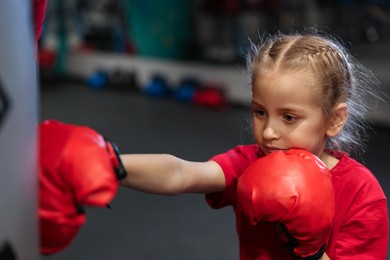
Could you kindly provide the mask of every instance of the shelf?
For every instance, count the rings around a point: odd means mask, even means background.
[[[222,66],[209,64],[193,63],[178,61],[136,57],[130,56],[106,53],[78,54],[69,55],[67,63],[67,73],[74,76],[87,77],[97,70],[102,69],[109,71],[115,69],[128,70],[136,73],[137,81],[141,88],[145,86],[152,77],[157,74],[164,76],[169,86],[173,89],[177,87],[184,78],[194,78],[200,81],[220,85],[224,90],[227,98],[229,102],[241,104],[248,104],[251,96],[251,88],[249,82],[249,78],[244,68],[226,65]]]
[[[251,93],[250,78],[244,67],[229,65],[221,65],[194,63],[132,56],[107,53],[76,53],[68,55],[67,72],[71,75],[86,78],[98,69],[104,69],[108,71],[115,69],[123,69],[135,72],[139,84],[142,89],[154,75],[160,74],[165,76],[168,84],[173,88],[177,87],[183,78],[195,78],[202,82],[206,82],[218,84],[222,86],[229,102],[236,104],[248,105],[251,99]],[[389,63],[385,60],[372,59],[368,55],[361,63],[374,72],[381,83],[381,90],[388,96],[387,103],[380,101],[376,103],[368,99],[373,108],[368,115],[368,119],[372,122],[390,126],[390,76],[387,70]]]

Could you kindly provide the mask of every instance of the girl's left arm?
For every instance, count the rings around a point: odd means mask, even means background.
[[[222,168],[215,161],[198,162],[188,161],[169,154],[128,154],[120,156],[127,173],[126,178],[121,181],[121,185],[144,192],[165,195],[176,195],[184,193],[205,193],[221,191],[225,189],[225,177]]]

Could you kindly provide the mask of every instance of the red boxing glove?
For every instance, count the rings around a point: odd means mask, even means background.
[[[254,225],[261,221],[278,222],[278,233],[291,255],[299,259],[318,259],[323,255],[326,242],[331,230],[335,209],[334,191],[330,172],[324,163],[314,155],[306,151],[298,149],[292,149],[288,151],[276,151],[256,161],[239,177],[237,191],[238,203],[242,208],[243,212],[248,216],[250,223]]]
[[[82,209],[82,205],[104,207],[114,198],[119,184],[118,179],[124,178],[126,173],[120,160],[118,151],[114,144],[106,141],[103,136],[88,127],[65,124],[56,121],[48,120],[39,125],[39,208],[38,212],[40,224],[40,250],[42,254],[53,254],[63,249],[73,240],[81,226],[85,222],[86,217]]]
[[[46,8],[47,2],[47,0],[33,0],[32,6],[33,14],[34,29],[35,43],[36,48],[37,48],[39,39],[40,39],[42,33],[42,29],[45,17]]]

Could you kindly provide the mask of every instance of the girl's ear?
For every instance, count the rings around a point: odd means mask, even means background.
[[[340,103],[336,105],[332,111],[332,114],[330,115],[330,119],[327,131],[326,133],[328,137],[335,137],[341,130],[345,124],[348,116],[348,105],[345,103]]]

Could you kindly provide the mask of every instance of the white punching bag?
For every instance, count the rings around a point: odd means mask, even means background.
[[[35,260],[39,258],[38,247],[37,190],[37,153],[36,149],[37,119],[37,81],[33,42],[31,0],[0,0],[0,260]]]

